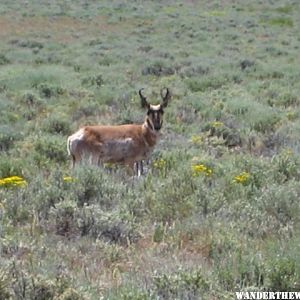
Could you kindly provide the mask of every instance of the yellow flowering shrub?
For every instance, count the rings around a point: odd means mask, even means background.
[[[195,177],[196,177],[202,174],[206,176],[211,176],[213,172],[211,171],[213,170],[203,164],[195,164],[197,165],[192,165],[192,176]]]
[[[74,178],[70,176],[64,176],[63,179],[64,182],[73,182],[74,180]]]
[[[222,122],[218,121],[214,121],[213,123],[212,121],[210,125],[215,128],[221,127],[225,124]]]
[[[233,182],[233,183],[244,184],[244,185],[249,183],[250,177],[251,176],[250,173],[246,172],[243,172],[238,175],[234,177]]]
[[[21,177],[17,176],[12,176],[8,177],[2,178],[0,180],[0,187],[23,187],[27,185],[27,184],[26,180]]]
[[[203,136],[199,135],[194,135],[192,136],[190,141],[194,144],[197,145],[201,145],[203,142]]]
[[[165,160],[161,158],[162,159],[157,159],[153,161],[153,166],[155,169],[162,170],[166,167],[166,162]]]

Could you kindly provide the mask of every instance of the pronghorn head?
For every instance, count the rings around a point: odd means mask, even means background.
[[[151,130],[159,131],[161,129],[163,121],[164,108],[167,107],[169,99],[171,98],[170,93],[168,88],[165,88],[161,90],[162,103],[161,101],[161,103],[157,105],[153,105],[148,103],[146,98],[142,93],[143,89],[139,89],[139,96],[140,94],[142,108],[147,108],[147,115],[146,120],[147,124]],[[164,90],[166,90],[165,95],[164,94]]]

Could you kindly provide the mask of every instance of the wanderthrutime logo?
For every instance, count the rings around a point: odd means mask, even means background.
[[[235,292],[236,296],[236,299],[243,300],[245,299],[250,300],[255,300],[260,299],[258,300],[263,300],[268,299],[266,300],[275,299],[285,299],[289,300],[294,299],[300,299],[300,292]]]

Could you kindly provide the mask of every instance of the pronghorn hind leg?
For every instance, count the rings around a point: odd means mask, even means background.
[[[142,159],[140,162],[139,160],[139,163],[140,175],[144,175],[143,161]]]
[[[95,153],[96,154],[92,154],[91,157],[91,164],[97,166],[98,166],[99,162],[99,158],[97,154]]]
[[[75,167],[76,159],[74,154],[71,154],[72,161],[71,164],[71,168],[74,169]]]
[[[140,176],[139,171],[139,162],[138,161],[134,163],[134,173],[137,174],[138,178]]]

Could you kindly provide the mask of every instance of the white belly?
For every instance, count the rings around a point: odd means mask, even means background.
[[[104,154],[105,160],[115,160],[117,161],[125,159],[129,157],[133,152],[135,148],[134,142],[133,142],[132,138],[127,138],[123,139],[119,139],[107,141],[103,144],[102,149]]]
[[[152,149],[150,150],[149,148],[138,146],[140,145],[136,144],[132,138],[124,138],[126,139],[121,139],[111,140],[104,143],[102,148],[103,150],[104,155],[103,160],[107,161],[124,162],[129,160],[131,161],[135,161],[145,159],[150,153]]]

